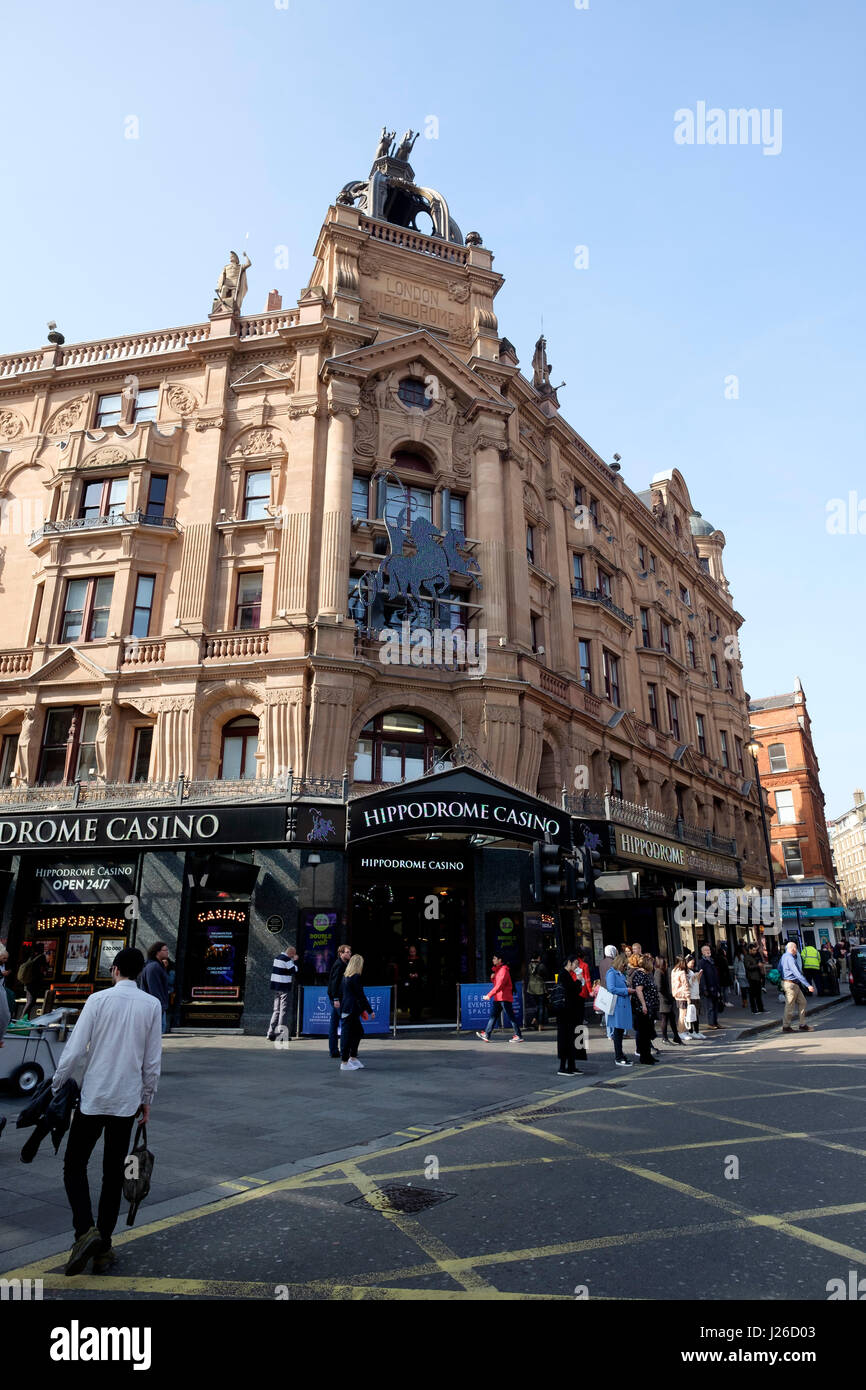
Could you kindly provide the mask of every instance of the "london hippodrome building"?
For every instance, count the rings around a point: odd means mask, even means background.
[[[405,155],[384,141],[367,178],[348,183],[326,213],[309,282],[290,309],[272,292],[266,313],[245,314],[246,271],[235,261],[224,270],[211,313],[194,325],[71,345],[54,332],[47,346],[0,359],[0,593],[0,856],[5,892],[2,929],[14,962],[42,943],[55,997],[77,1000],[106,983],[119,944],[165,939],[177,964],[176,1026],[258,1027],[269,1008],[269,961],[287,942],[297,943],[308,983],[320,979],[343,936],[365,955],[370,983],[402,983],[411,946],[422,965],[414,1012],[424,1019],[453,1017],[455,984],[485,978],[492,949],[519,961],[554,945],[554,921],[530,896],[531,844],[542,837],[567,849],[592,827],[607,867],[638,871],[638,897],[562,909],[563,935],[594,949],[625,939],[672,950],[720,930],[672,920],[676,888],[761,886],[766,878],[757,792],[743,759],[749,724],[735,637],[741,624],[723,570],[724,535],[701,517],[675,468],[634,492],[563,418],[542,339],[524,372],[493,307],[502,279],[478,233],[462,234],[440,194],[419,187]]]

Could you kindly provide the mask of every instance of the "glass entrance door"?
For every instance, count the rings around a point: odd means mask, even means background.
[[[351,899],[351,941],[353,950],[365,957],[364,978],[369,983],[395,986],[398,1024],[448,1022],[456,1017],[456,985],[473,979],[474,965],[471,888],[469,883],[438,885],[374,881],[354,883]]]

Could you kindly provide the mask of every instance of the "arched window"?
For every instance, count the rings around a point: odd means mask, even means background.
[[[219,775],[219,780],[243,780],[256,778],[256,751],[258,743],[259,729],[259,720],[252,715],[243,715],[226,724],[223,730]]]
[[[441,767],[450,766],[445,760],[450,742],[433,723],[416,714],[400,711],[377,715],[363,727],[355,751],[354,782],[392,783],[420,776],[432,771],[435,762]]]

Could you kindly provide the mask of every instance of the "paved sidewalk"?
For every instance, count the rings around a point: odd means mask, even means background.
[[[529,1034],[524,1044],[511,1044],[502,1032],[487,1046],[471,1035],[437,1034],[368,1039],[362,1045],[363,1072],[342,1073],[328,1055],[326,1040],[302,1039],[281,1048],[256,1037],[165,1038],[163,1076],[147,1133],[157,1161],[146,1216],[148,1222],[252,1188],[272,1170],[286,1172],[286,1165],[315,1166],[330,1154],[356,1146],[361,1150],[388,1137],[403,1144],[456,1119],[525,1102],[547,1100],[562,1090],[654,1074],[652,1069],[615,1070],[611,1045],[594,1024],[582,1077],[558,1078],[554,1029]],[[62,1161],[46,1138],[32,1166],[20,1165],[19,1152],[28,1132],[14,1128],[23,1101],[0,1089],[0,1114],[9,1120],[0,1143],[0,1203],[5,1216],[0,1234],[0,1272],[53,1252],[69,1239],[69,1214],[62,1183]],[[752,1016],[725,1009],[723,1031],[708,1036],[717,1044],[735,1042]],[[717,1053],[709,1041],[689,1046],[693,1065]],[[771,1027],[781,1019],[781,1008],[772,1000],[768,1001],[779,1017],[761,1022]],[[847,1002],[847,998],[819,1001],[817,1007]],[[667,1054],[682,1059],[686,1050],[677,1048]]]

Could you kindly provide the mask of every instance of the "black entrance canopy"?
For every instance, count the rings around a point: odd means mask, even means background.
[[[429,775],[354,798],[349,804],[349,830],[352,843],[379,837],[429,832],[458,832],[532,841],[547,839],[567,849],[571,848],[570,818],[566,812],[487,775],[465,767]]]

